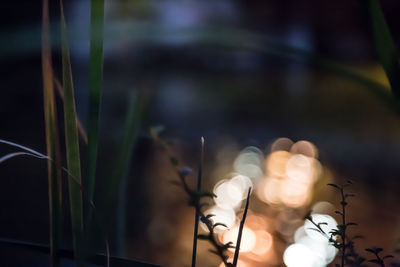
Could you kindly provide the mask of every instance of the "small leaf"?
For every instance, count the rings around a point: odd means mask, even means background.
[[[205,217],[208,219],[209,219],[214,216],[216,215],[214,214],[209,214]]]
[[[210,239],[209,235],[200,234],[196,236],[198,237],[197,238],[201,240],[209,240]]]
[[[383,257],[383,259],[392,258],[394,258],[394,256],[392,255],[387,255]]]
[[[334,184],[326,184],[329,186],[336,187],[334,188],[341,189],[338,185]]]
[[[223,249],[225,250],[229,248],[235,248],[235,246],[233,246],[233,241],[232,243],[231,241],[227,243],[222,246]]]
[[[214,193],[206,192],[201,192],[199,193],[197,192],[198,197],[202,198],[203,197],[207,197],[212,198],[217,197]]]

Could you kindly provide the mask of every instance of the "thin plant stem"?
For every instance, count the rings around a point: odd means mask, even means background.
[[[346,210],[345,208],[347,203],[345,197],[343,187],[339,190],[341,191],[342,202],[341,200],[342,212],[342,219],[343,231],[341,235],[342,242],[341,251],[341,266],[344,267],[345,265],[346,246]]]
[[[246,203],[242,219],[240,223],[237,240],[234,256],[233,262],[233,266],[236,267],[237,265],[239,255],[241,240],[244,226],[248,210],[249,204],[250,195],[251,191],[251,186],[248,191],[247,200],[246,198]]]
[[[194,229],[193,243],[192,260],[192,267],[195,267],[196,265],[197,244],[198,229],[200,213],[200,198],[196,198],[196,203]],[[197,183],[197,192],[201,192],[202,169],[203,168],[204,156],[204,137],[201,137],[201,146],[200,159],[198,172]]]
[[[49,15],[49,5],[48,0],[43,0],[42,7],[42,63],[43,91],[44,101],[43,101],[45,120],[46,140],[47,154],[55,160],[53,161],[48,161],[48,185],[50,229],[50,266],[55,267],[59,265],[59,258],[58,256],[61,243],[62,215],[62,196],[61,183],[62,175],[60,170],[61,162],[61,158],[59,138],[56,105],[54,93],[53,74],[51,55],[50,28]]]

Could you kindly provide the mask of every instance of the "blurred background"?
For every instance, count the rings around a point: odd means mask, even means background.
[[[390,100],[376,93],[376,88],[389,88],[388,82],[377,58],[365,13],[358,1],[320,1],[308,0],[286,1],[196,1],[106,0],[104,81],[101,112],[100,141],[96,201],[100,201],[111,175],[123,134],[126,117],[134,98],[144,102],[141,128],[132,152],[128,177],[120,192],[122,204],[118,205],[108,225],[112,254],[168,266],[190,266],[194,210],[187,205],[188,198],[182,189],[169,182],[177,177],[165,151],[150,136],[151,127],[163,125],[163,136],[171,140],[171,150],[183,166],[190,166],[196,174],[200,152],[200,136],[205,137],[205,155],[203,187],[222,197],[210,201],[210,209],[232,229],[218,233],[221,242],[231,241],[243,208],[243,193],[250,184],[253,188],[247,227],[245,231],[240,266],[283,266],[283,254],[287,247],[296,241],[295,232],[304,222],[304,217],[311,208],[317,213],[329,215],[340,221],[334,211],[340,204],[339,194],[326,183],[343,184],[350,178],[354,183],[348,190],[356,194],[349,204],[349,219],[359,224],[351,233],[366,235],[355,243],[364,256],[364,248],[374,245],[382,247],[387,254],[394,254],[400,235],[399,215],[400,125],[397,111]],[[0,138],[24,145],[44,153],[45,147],[41,63],[41,1],[20,0],[3,3],[0,12]],[[48,203],[46,162],[30,158],[17,158],[0,165],[0,237],[44,243],[48,243]],[[87,115],[89,39],[89,0],[65,1],[78,114],[85,126]],[[58,1],[50,1],[54,66],[56,75],[61,78]],[[382,0],[381,4],[396,44],[400,43],[399,13],[400,1]],[[199,241],[198,266],[219,266],[219,257],[207,251],[212,247],[205,241]],[[65,203],[65,246],[70,247],[70,228],[68,224],[68,207]],[[15,150],[0,144],[0,156]],[[195,173],[190,181],[195,185]]]

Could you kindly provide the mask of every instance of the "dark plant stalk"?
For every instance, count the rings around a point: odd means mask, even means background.
[[[51,54],[50,30],[49,13],[49,5],[48,0],[43,0],[42,7],[42,65],[43,89],[44,103],[43,101],[45,120],[46,140],[47,154],[55,160],[52,161],[48,161],[48,183],[50,230],[50,265],[54,267],[59,265],[59,260],[58,256],[61,243],[62,215],[62,198],[61,181],[62,177],[61,170],[61,160],[59,139],[56,104],[54,95],[53,72]]]
[[[239,255],[241,239],[242,238],[242,234],[246,218],[249,205],[250,194],[251,192],[251,186],[248,191],[247,200],[246,198],[246,203],[242,219],[240,223],[237,240],[234,256],[233,262],[233,266],[236,267],[237,265]]]
[[[198,228],[199,224],[200,208],[200,200],[198,197],[196,200],[195,213],[194,232],[193,241],[192,262],[192,267],[196,267],[197,244]],[[197,181],[197,192],[201,192],[202,169],[203,168],[204,156],[204,137],[201,137],[200,159],[199,164],[198,174]]]

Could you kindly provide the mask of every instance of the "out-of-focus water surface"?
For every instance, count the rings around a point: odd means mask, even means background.
[[[377,59],[363,11],[357,2],[341,1],[257,1],[252,3],[224,1],[106,1],[104,53],[104,83],[101,113],[101,129],[98,171],[97,198],[104,192],[105,179],[109,179],[123,133],[124,122],[131,96],[148,92],[149,103],[132,159],[128,180],[124,186],[127,194],[122,238],[113,238],[117,223],[110,227],[110,239],[113,253],[173,267],[190,266],[194,213],[182,188],[169,184],[176,176],[166,154],[150,139],[150,127],[163,124],[166,136],[173,141],[172,149],[182,163],[197,171],[200,137],[205,137],[205,155],[203,187],[220,197],[210,201],[210,209],[231,228],[218,234],[221,242],[235,241],[237,222],[243,207],[243,194],[250,185],[254,188],[242,246],[240,266],[278,266],[292,261],[302,255],[309,255],[311,235],[295,231],[304,224],[304,215],[313,207],[316,213],[340,221],[331,205],[339,207],[339,195],[327,183],[344,183],[348,178],[355,182],[348,190],[356,193],[356,197],[349,200],[349,219],[358,223],[351,233],[366,235],[365,239],[356,242],[360,252],[373,244],[384,248],[387,253],[394,253],[399,236],[399,195],[400,121],[394,108],[365,85],[318,65],[318,60],[329,59],[342,63],[378,83],[388,87],[388,83]],[[2,3],[0,37],[0,138],[19,143],[40,151],[45,152],[40,52],[41,0]],[[46,243],[48,239],[47,173],[45,162],[29,158],[17,158],[0,165],[0,236]],[[89,1],[78,0],[65,2],[78,114],[85,125],[87,116]],[[60,79],[60,60],[58,30],[58,2],[51,1],[54,69]],[[399,44],[398,12],[400,4],[395,1],[381,1],[394,41]],[[208,251],[211,247],[206,241],[199,241],[198,266],[219,266],[219,258]],[[328,248],[322,251],[311,247],[310,259],[305,256],[304,266],[314,266],[315,257],[326,265],[336,253]],[[68,215],[66,211],[65,236],[69,240]],[[1,155],[14,150],[0,145]],[[321,57],[315,61],[310,54]],[[194,187],[196,174],[190,182]]]

